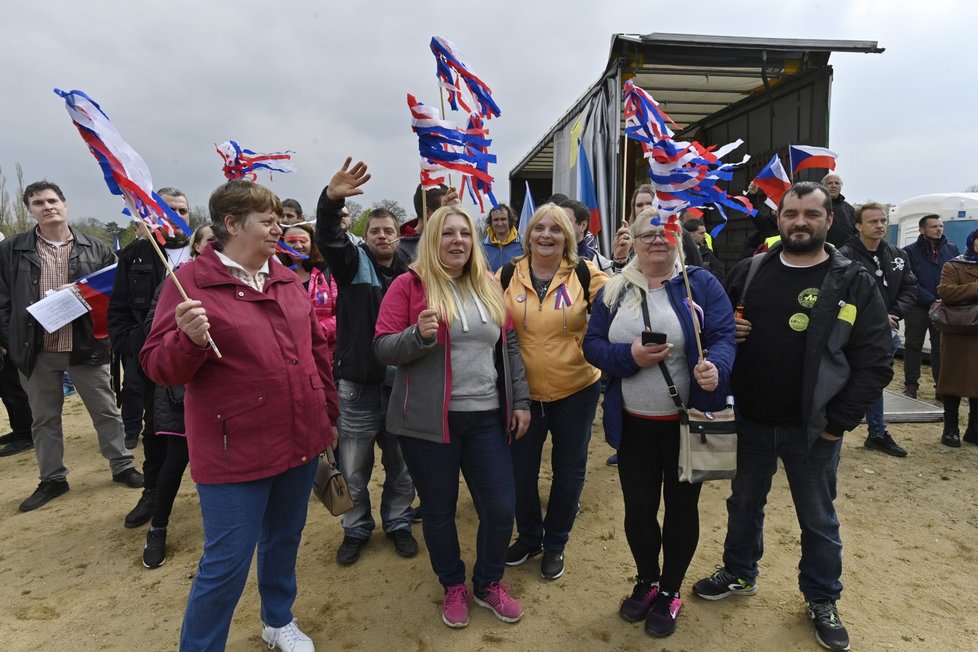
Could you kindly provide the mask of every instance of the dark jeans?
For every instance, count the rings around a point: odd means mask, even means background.
[[[867,411],[866,418],[869,436],[881,437],[886,431],[886,425],[884,413],[884,400],[882,390],[879,399],[872,404]],[[899,346],[900,342],[899,335],[894,333],[892,337],[892,347],[890,361],[892,366],[893,355]]]
[[[723,560],[727,571],[751,583],[755,583],[758,573],[758,562],[763,554],[764,507],[780,457],[787,477],[801,532],[801,560],[799,564],[799,587],[807,600],[837,600],[841,595],[842,549],[838,519],[833,502],[836,496],[836,481],[842,441],[829,441],[819,438],[809,449],[804,425],[800,423],[773,426],[755,422],[742,417],[738,418],[737,474],[732,483],[732,494],[727,500],[728,523]]]
[[[915,305],[907,313],[904,318],[905,332],[905,348],[904,357],[905,387],[918,387],[921,371],[922,349],[925,335],[929,333],[930,339],[930,365],[935,388],[938,382],[940,367],[940,332],[929,319],[927,307]]]
[[[26,440],[32,440],[32,423],[33,419],[27,395],[22,386],[18,372],[8,356],[4,356],[0,361],[0,399],[6,409],[11,430],[13,434]]]
[[[424,508],[422,528],[432,568],[445,587],[465,583],[465,567],[461,557],[456,521],[459,471],[465,479],[479,518],[476,546],[476,560],[472,575],[473,587],[480,588],[502,579],[505,567],[505,557],[512,533],[515,504],[515,492],[511,460],[507,443],[507,434],[500,410],[470,412],[448,412],[450,442],[443,443],[408,437],[399,437],[402,452]]]
[[[574,523],[581,491],[584,483],[591,430],[600,393],[600,383],[597,382],[565,398],[549,402],[534,401],[531,405],[531,423],[525,435],[512,443],[511,448],[516,487],[516,523],[519,541],[535,549],[541,545],[547,550],[563,551]],[[546,516],[543,518],[538,484],[543,449],[548,431],[552,436],[552,480]]]
[[[698,501],[702,484],[678,481],[679,451],[679,420],[663,421],[637,418],[626,413],[623,417],[623,426],[618,455],[618,470],[625,506],[625,534],[637,568],[637,577],[651,582],[659,581],[662,589],[669,592],[678,592],[697,546],[699,534]],[[665,495],[665,512],[661,529],[658,520],[660,498]],[[663,560],[660,574],[659,555],[661,549]]]
[[[188,448],[186,437],[175,435],[156,435],[157,439],[162,440],[165,447],[165,459],[157,478],[153,515],[151,523],[152,527],[161,528],[167,527],[175,498],[181,484],[184,472],[189,462]]]
[[[141,370],[138,358],[127,354],[120,354],[120,359],[123,370],[122,385],[119,398],[120,408],[124,429],[127,437],[135,437],[147,430],[152,430],[148,423],[144,425],[145,406],[147,393],[152,398],[153,391],[144,392],[144,384],[147,380]]]

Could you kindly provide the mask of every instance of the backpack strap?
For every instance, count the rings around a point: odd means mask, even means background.
[[[507,290],[515,271],[515,265],[511,262],[507,262],[501,269],[500,280],[503,291]]]
[[[766,256],[766,254],[759,254],[752,257],[747,275],[739,299],[739,304],[743,305],[749,285],[756,274],[763,260]]]
[[[590,287],[591,273],[586,261],[584,258],[579,258],[575,270],[577,276],[583,290],[583,294],[586,302],[587,313],[590,314],[592,308],[590,292]]]

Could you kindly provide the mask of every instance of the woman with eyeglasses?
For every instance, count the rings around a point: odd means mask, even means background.
[[[704,410],[724,409],[735,352],[734,320],[730,302],[718,280],[703,267],[686,267],[698,324],[694,326],[677,249],[682,230],[675,218],[660,219],[654,208],[646,208],[630,226],[636,256],[598,293],[584,343],[585,358],[610,376],[605,395],[603,422],[607,441],[618,450],[618,469],[625,507],[625,534],[637,568],[637,581],[630,596],[620,605],[619,616],[628,622],[644,620],[646,633],[661,638],[673,633],[681,607],[680,588],[699,540],[698,501],[701,485],[678,481],[680,416],[659,363],[664,363],[684,405]],[[700,361],[695,330],[699,331],[706,358]],[[666,501],[662,526],[657,518],[661,497]]]
[[[286,228],[282,238],[285,244],[307,258],[296,257],[288,253],[278,253],[278,260],[295,271],[308,294],[328,345],[331,361],[336,339],[336,325],[335,308],[338,289],[327,263],[313,240],[313,228],[307,224],[296,224]]]
[[[524,438],[513,442],[511,448],[516,484],[516,513],[517,539],[509,548],[506,563],[515,567],[542,553],[541,576],[554,581],[564,573],[564,551],[577,514],[579,498],[584,484],[591,429],[600,393],[600,372],[585,360],[581,347],[593,298],[609,278],[593,264],[577,255],[577,238],[566,211],[551,202],[540,207],[533,215],[527,227],[524,250],[528,253],[500,269],[496,276],[502,281],[507,309],[515,325],[532,401],[530,426]],[[542,509],[538,486],[543,448],[549,431],[552,438],[552,481],[545,515]]]

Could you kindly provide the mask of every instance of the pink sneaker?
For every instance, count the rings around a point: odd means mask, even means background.
[[[491,609],[499,620],[510,623],[518,622],[524,616],[524,611],[521,605],[507,593],[499,582],[493,582],[483,589],[474,593],[474,600],[477,605]]]
[[[468,591],[464,584],[446,587],[443,603],[442,621],[448,626],[454,628],[461,628],[469,625],[468,596]]]

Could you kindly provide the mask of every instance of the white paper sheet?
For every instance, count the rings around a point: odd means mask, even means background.
[[[46,297],[27,307],[27,311],[40,323],[48,333],[53,333],[75,319],[87,313],[91,308],[81,297],[75,288],[71,287],[48,293]]]

